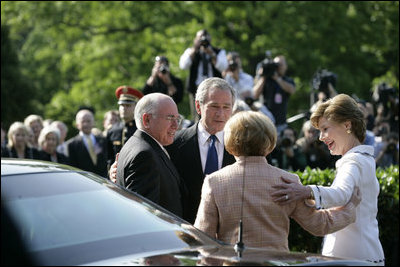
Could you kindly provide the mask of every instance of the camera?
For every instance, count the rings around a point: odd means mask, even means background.
[[[167,65],[163,64],[161,66],[160,64],[159,71],[164,74],[165,74],[169,72],[169,67]]]
[[[267,78],[271,78],[277,70],[278,68],[278,64],[269,59],[265,59],[262,63],[262,69],[263,67],[262,75]]]
[[[234,60],[229,60],[228,63],[228,67],[230,71],[235,71],[238,67],[238,65],[236,61]]]
[[[281,147],[287,148],[288,147],[292,146],[292,142],[291,139],[290,139],[286,137],[282,139],[281,143]]]
[[[206,48],[210,45],[210,43],[207,37],[208,36],[203,35],[202,37],[201,35],[200,41],[200,45]]]
[[[378,98],[376,102],[385,104],[386,105],[388,101],[390,96],[392,96],[396,95],[396,91],[395,89],[390,87],[385,83],[381,83],[378,87],[377,89],[378,91]]]
[[[325,93],[326,97],[330,99],[330,94],[328,84],[330,83],[333,87],[337,87],[336,86],[337,75],[334,73],[330,71],[323,69],[325,70],[320,70],[315,73],[312,82],[313,89]]]
[[[319,91],[324,92],[328,99],[329,97],[330,99],[330,94],[328,84],[330,83],[334,88],[336,85],[337,75],[334,73],[324,69],[316,72],[314,75],[312,82],[313,89]]]
[[[261,66],[263,70],[261,75],[267,78],[271,78],[278,69],[278,64],[274,62],[273,61],[271,54],[271,51],[268,50],[264,53],[266,54],[266,58],[261,62]]]

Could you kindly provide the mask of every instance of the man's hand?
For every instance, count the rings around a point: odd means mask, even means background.
[[[119,154],[118,152],[116,155],[116,157],[115,161],[111,166],[109,172],[109,177],[112,182],[116,183],[117,179],[117,165]]]

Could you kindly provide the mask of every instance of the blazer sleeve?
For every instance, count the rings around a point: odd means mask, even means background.
[[[352,202],[348,202],[345,206],[328,209],[323,209],[317,210],[313,207],[307,206],[304,200],[299,200],[296,204],[294,211],[290,216],[299,223],[301,227],[310,233],[316,236],[323,236],[337,231],[342,229],[350,224],[355,222],[356,216],[356,207]]]
[[[153,154],[149,150],[145,150],[140,152],[124,167],[125,179],[125,187],[130,190],[136,192],[145,197],[158,204],[160,200],[160,174],[156,166],[159,164]]]
[[[217,230],[219,218],[218,213],[218,209],[216,205],[211,182],[209,178],[210,177],[206,177],[203,184],[202,188],[201,199],[197,214],[196,220],[195,221],[194,226],[203,231],[212,237],[217,239]]]

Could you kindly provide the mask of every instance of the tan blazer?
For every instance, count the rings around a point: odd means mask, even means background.
[[[271,196],[272,190],[271,186],[282,183],[281,176],[300,182],[299,176],[269,165],[265,157],[236,157],[237,162],[209,175],[205,179],[202,189],[201,201],[194,226],[204,231],[211,236],[229,244],[235,244],[237,240],[239,220],[241,215],[243,170],[245,165],[243,213],[243,241],[245,246],[269,248],[288,252],[288,238],[290,222],[289,216],[297,221],[304,229],[315,235],[320,236],[337,231],[355,221],[355,205],[351,203],[344,207],[322,210],[317,210],[306,205],[304,200],[281,206],[273,202]]]

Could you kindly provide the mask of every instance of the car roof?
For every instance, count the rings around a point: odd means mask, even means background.
[[[1,176],[2,176],[31,173],[56,172],[77,171],[82,171],[82,170],[66,165],[45,161],[32,160],[28,159],[21,159],[1,158]]]

